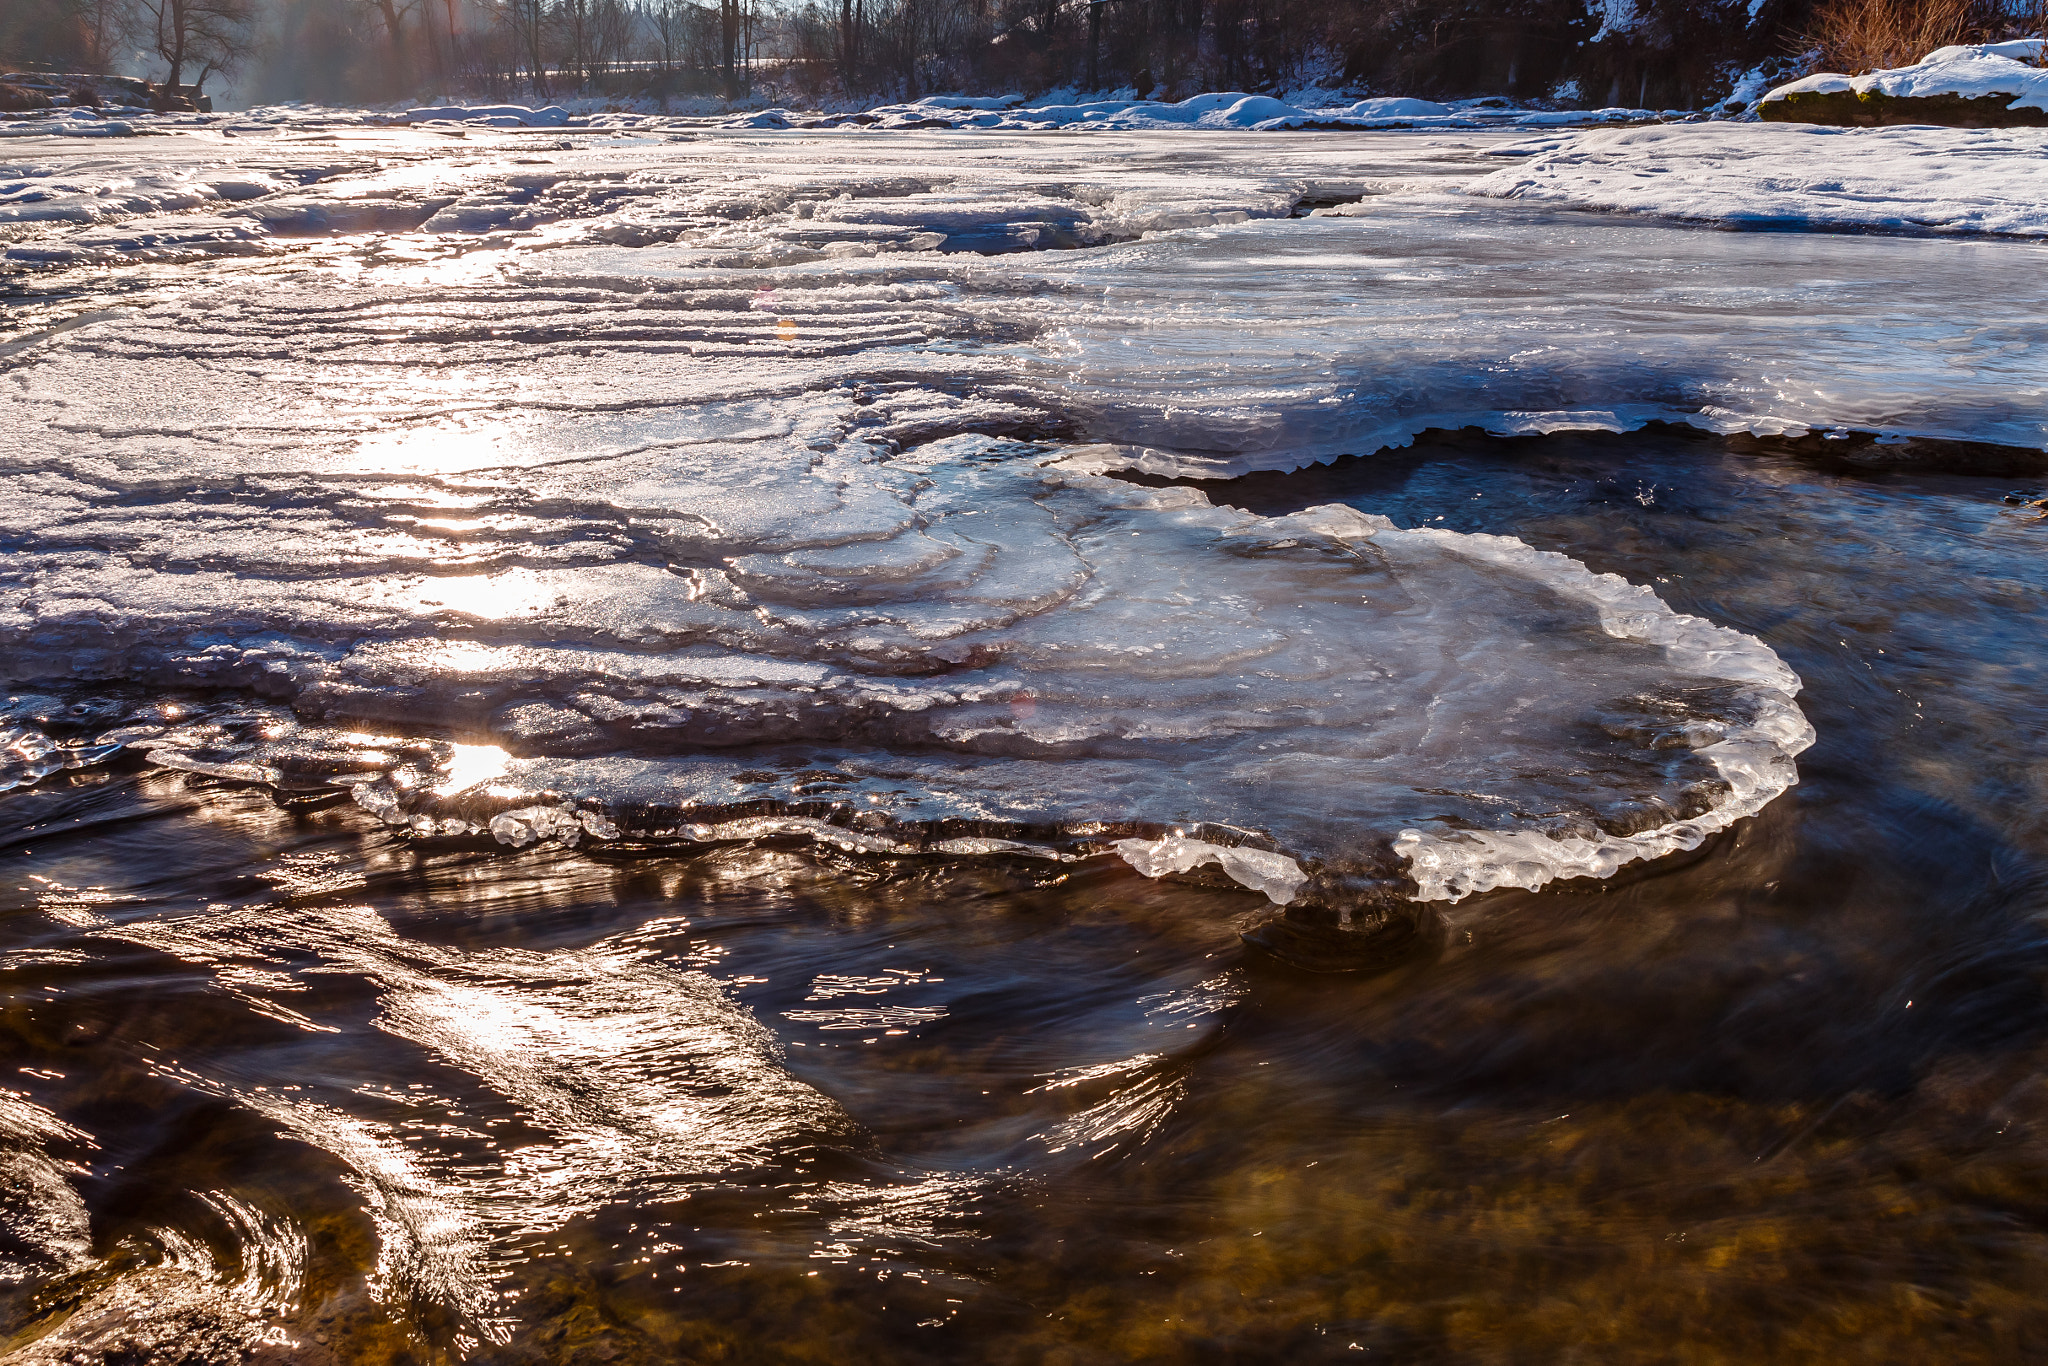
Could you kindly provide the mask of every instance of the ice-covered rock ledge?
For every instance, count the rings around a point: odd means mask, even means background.
[[[1821,72],[1773,89],[1764,96],[1757,110],[1760,118],[1769,121],[1861,126],[1923,124],[1971,127],[2048,126],[2048,69],[2039,65],[2043,39],[2030,39],[1994,44],[1943,47],[1913,65],[1854,76]]]
[[[1660,215],[1749,227],[1792,227],[1839,230],[2048,235],[2048,132],[2033,128],[1969,129],[1913,127],[1858,129],[1804,125],[1717,123],[1583,132],[1514,144],[1497,150],[1519,163],[1463,185],[1465,194],[1547,201],[1578,208]]]

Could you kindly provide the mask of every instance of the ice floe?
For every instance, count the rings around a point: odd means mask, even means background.
[[[81,746],[137,745],[172,767],[290,789],[346,785],[368,809],[422,833],[697,842],[795,832],[870,855],[963,852],[959,839],[1000,840],[982,853],[1113,849],[1152,875],[1211,864],[1277,902],[1382,899],[1403,884],[1395,855],[1416,846],[1419,895],[1452,898],[1512,879],[1533,886],[1598,844],[1611,862],[1698,840],[1787,787],[1810,733],[1790,700],[1798,680],[1756,641],[1671,612],[1650,593],[1504,539],[1408,529],[1337,506],[1271,519],[1212,506],[1202,494],[1064,470],[1054,450],[970,436],[886,456],[857,446],[787,463],[779,441],[669,453],[659,496],[631,461],[586,465],[526,536],[582,536],[584,562],[451,576],[379,565],[373,542],[392,540],[391,495],[331,482],[326,509],[283,537],[263,503],[162,503],[132,521],[102,499],[77,498],[72,517],[45,515],[19,567],[35,580],[10,633],[16,668],[160,688],[236,688],[287,700],[299,716],[241,709],[96,730]],[[422,725],[508,751],[467,771],[443,750],[414,778]],[[1512,874],[1444,870],[1461,857],[1497,859],[1487,835],[1523,837]],[[78,760],[77,752],[25,740],[23,778]],[[527,501],[490,478],[470,487],[500,508]],[[34,699],[16,705],[23,736],[52,719]],[[599,547],[624,535],[656,551],[655,561]],[[721,513],[721,479],[754,505]],[[509,518],[472,506],[462,518],[480,529]]]

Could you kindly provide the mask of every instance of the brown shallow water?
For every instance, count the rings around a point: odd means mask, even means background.
[[[0,1342],[13,1360],[1101,1362],[1323,1360],[2013,1361],[2048,1348],[2048,780],[2042,591],[2048,524],[2001,496],[2041,476],[1861,467],[1817,454],[1654,429],[1631,437],[1439,438],[1402,453],[1205,486],[1214,498],[1267,514],[1336,499],[1413,524],[1518,534],[1767,641],[1801,674],[1818,736],[1794,792],[1702,850],[1613,879],[1461,902],[1435,951],[1377,973],[1305,973],[1241,942],[1256,896],[1148,881],[1119,866],[834,865],[774,843],[664,858],[409,844],[348,804],[283,809],[263,791],[137,768],[56,777],[0,803]]]

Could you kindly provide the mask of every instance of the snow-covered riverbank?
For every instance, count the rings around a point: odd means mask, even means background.
[[[0,117],[0,136],[132,136],[183,128],[244,132],[382,127],[634,131],[681,131],[713,127],[740,130],[874,129],[880,131],[941,128],[988,131],[1235,129],[1267,131],[1305,128],[1458,130],[1511,127],[1578,127],[1706,117],[1685,111],[1626,108],[1576,109],[1524,104],[1496,97],[1439,102],[1403,97],[1362,98],[1309,90],[1286,97],[1219,91],[1172,102],[1060,92],[1036,98],[935,95],[904,103],[825,110],[782,107],[740,109],[693,108],[672,112],[650,98],[615,102],[587,98],[537,105],[444,102],[396,108],[335,108],[299,103],[259,107],[232,113],[154,113],[144,108],[59,108]]]

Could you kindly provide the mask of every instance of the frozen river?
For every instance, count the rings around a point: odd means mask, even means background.
[[[1986,236],[1724,230],[1519,196],[1558,143],[1513,135],[265,131],[0,141],[0,1342],[26,1361],[141,1344],[221,1359],[1490,1359],[1541,1335],[1543,1277],[1625,1279],[1644,1335],[1687,1296],[1732,1294],[1714,1248],[1762,1246],[1724,1192],[1798,1188],[1769,1225],[1790,1300],[1731,1325],[1728,1350],[1829,1354],[1822,1322],[1906,1273],[1848,1204],[1816,1192],[1897,1162],[2048,1161],[1988,1141],[1921,1096],[2042,1048],[2041,531],[2026,492],[2048,443],[2048,290],[2038,243]],[[1917,1237],[1970,1246],[1983,1209],[1909,1181]],[[1991,1294],[2048,1248],[1976,1263],[1944,1292]],[[1871,1266],[1812,1284],[1831,1239],[1876,1240]]]

